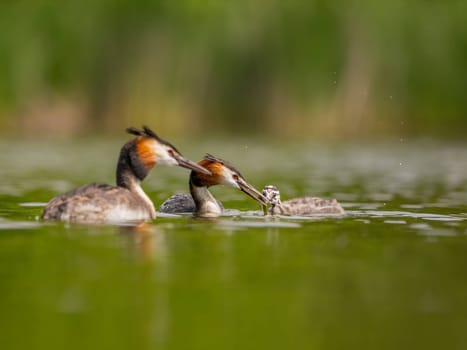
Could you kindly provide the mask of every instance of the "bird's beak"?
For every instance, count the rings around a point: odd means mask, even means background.
[[[269,203],[265,196],[262,194],[251,185],[249,184],[244,180],[240,178],[238,178],[237,183],[239,186],[240,190],[249,196],[263,205],[268,205]]]
[[[192,170],[203,174],[211,176],[212,174],[209,170],[190,160],[185,158],[180,155],[176,155],[175,158],[178,164],[178,166]]]

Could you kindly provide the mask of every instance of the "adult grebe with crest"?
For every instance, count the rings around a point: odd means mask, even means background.
[[[223,214],[223,206],[211,193],[207,188],[217,185],[223,185],[240,190],[253,199],[264,205],[268,204],[266,197],[245,180],[245,179],[235,167],[226,161],[209,154],[207,154],[198,164],[211,172],[211,176],[194,170],[190,174],[189,184],[190,194],[177,194],[172,196],[163,203],[160,208],[161,212],[174,214],[179,213],[193,213],[197,216],[202,217],[215,217]]]
[[[155,165],[178,166],[196,171],[207,175],[211,175],[210,171],[194,162],[183,157],[179,151],[171,144],[161,138],[148,127],[143,126],[142,130],[132,127],[125,129],[129,133],[136,136],[125,144],[121,149],[116,170],[116,186],[105,184],[94,183],[82,186],[53,199],[46,206],[41,218],[48,220],[55,220],[80,223],[118,223],[147,221],[156,218],[156,213],[153,203],[143,190],[141,186],[141,182]]]

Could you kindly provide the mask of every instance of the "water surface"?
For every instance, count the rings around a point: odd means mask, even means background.
[[[237,166],[248,180],[260,189],[267,184],[277,184],[284,199],[305,195],[336,197],[348,212],[344,218],[308,217],[263,217],[257,204],[234,189],[213,188],[213,193],[230,209],[218,220],[199,220],[186,216],[162,216],[144,227],[87,226],[43,222],[38,219],[44,204],[52,197],[86,182],[113,182],[116,159],[122,141],[87,141],[70,143],[2,142],[0,184],[0,341],[3,349],[163,348],[172,349],[225,349],[292,348],[465,349],[467,345],[467,161],[467,147],[424,144],[377,144],[353,146],[287,145],[264,144],[260,142],[210,143],[179,145],[185,156],[198,161],[205,151],[227,159]],[[183,169],[156,168],[143,185],[157,206],[171,194],[187,190],[188,173]]]

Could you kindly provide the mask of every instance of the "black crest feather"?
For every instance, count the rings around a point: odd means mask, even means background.
[[[170,147],[178,153],[180,154],[180,152],[172,144],[158,136],[153,130],[148,127],[144,125],[143,125],[141,130],[134,127],[129,127],[126,129],[127,133],[132,134],[138,136],[146,137],[150,137],[156,139],[157,141]]]
[[[126,130],[127,133],[132,134],[138,136],[142,136],[142,131],[134,127],[128,127]]]
[[[214,156],[208,153],[205,154],[204,159],[212,162],[216,162],[219,163],[228,168],[234,172],[238,175],[243,178],[243,177],[241,174],[233,165],[222,159]]]

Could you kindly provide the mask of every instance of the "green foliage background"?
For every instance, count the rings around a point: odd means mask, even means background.
[[[210,134],[244,133],[288,137],[310,137],[340,139],[391,136],[427,136],[461,138],[467,133],[467,1],[394,0],[389,2],[317,0],[305,1],[256,0],[219,1],[197,0],[161,1],[139,0],[93,0],[71,1],[39,0],[5,0],[0,3],[0,125],[3,133],[71,135],[94,132],[113,132],[128,125],[145,123],[164,133],[198,137]]]

